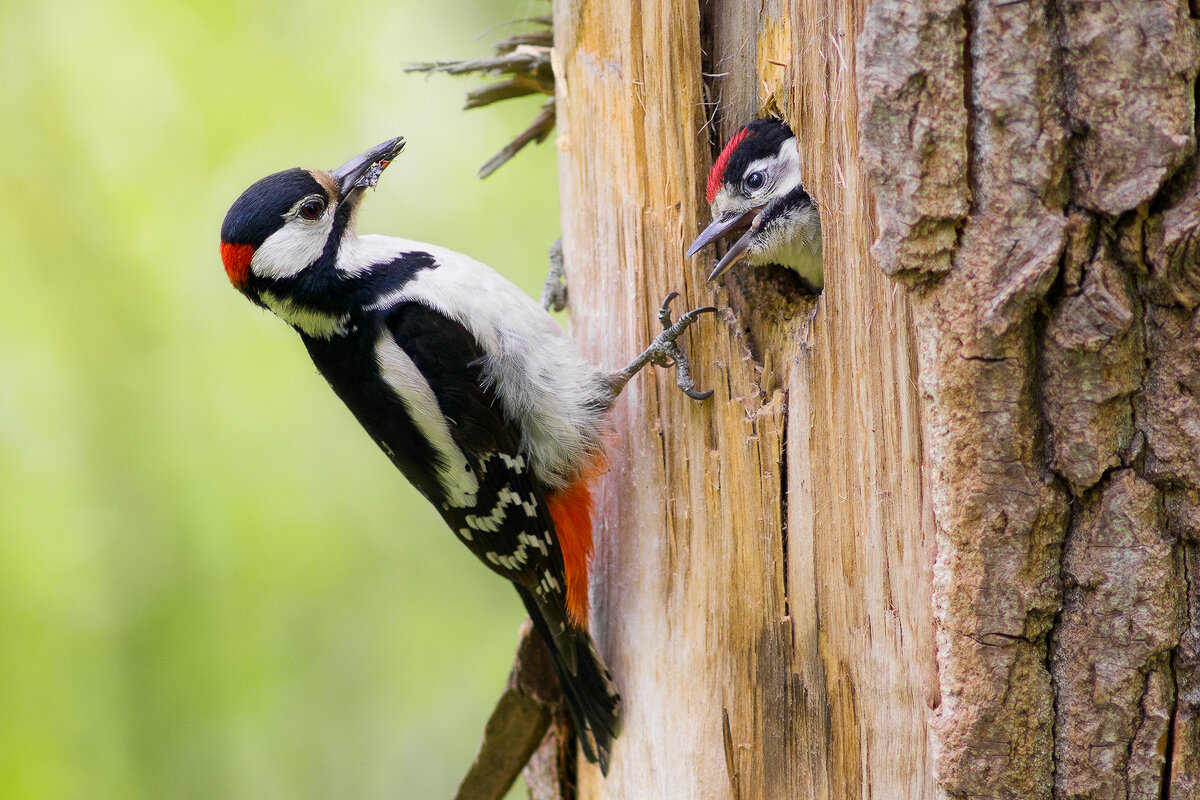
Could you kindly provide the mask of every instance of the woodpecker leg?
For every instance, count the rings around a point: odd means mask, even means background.
[[[561,236],[552,245],[549,251],[550,267],[543,285],[540,303],[545,310],[561,311],[567,306],[568,298],[568,288],[565,281],[565,271]]]
[[[664,299],[658,314],[663,330],[639,356],[627,367],[610,375],[609,386],[613,400],[617,397],[631,378],[649,363],[665,368],[674,365],[676,369],[676,381],[679,388],[690,397],[697,400],[706,400],[714,391],[698,392],[690,375],[690,364],[687,357],[676,342],[679,336],[704,313],[718,311],[715,307],[705,307],[694,309],[683,314],[678,321],[672,324],[670,306],[671,301],[679,295],[674,291]]]

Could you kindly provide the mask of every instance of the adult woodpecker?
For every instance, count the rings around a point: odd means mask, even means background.
[[[232,205],[221,228],[221,256],[230,282],[253,302],[267,308],[297,330],[319,371],[394,465],[436,507],[457,537],[489,568],[512,582],[550,651],[585,754],[605,771],[620,724],[620,696],[588,632],[588,575],[592,544],[590,480],[603,469],[602,416],[626,382],[646,363],[685,362],[673,342],[705,308],[690,312],[669,328],[627,369],[608,374],[589,365],[555,321],[526,294],[485,265],[445,248],[379,235],[357,236],[355,222],[360,200],[405,145],[398,137],[365,152],[331,172],[295,168],[254,182]]]
[[[802,185],[799,153],[796,138],[785,122],[771,118],[753,120],[730,137],[708,175],[706,196],[711,208],[713,220],[694,241],[687,252],[689,258],[711,242],[733,233],[744,234],[727,250],[707,279],[714,280],[742,259],[753,265],[778,264],[794,269],[814,294],[823,287],[820,218],[813,200]]]

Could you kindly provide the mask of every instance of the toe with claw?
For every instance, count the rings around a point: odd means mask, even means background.
[[[705,392],[696,391],[694,382],[690,375],[690,362],[676,341],[682,333],[696,321],[701,314],[709,312],[715,313],[717,309],[711,306],[689,310],[672,324],[670,304],[679,294],[673,291],[664,299],[658,314],[663,330],[652,342],[629,366],[611,375],[609,381],[613,399],[617,396],[632,377],[649,363],[665,368],[674,365],[676,369],[676,382],[679,388],[690,397],[697,400],[705,400],[713,394],[712,390]]]
[[[549,251],[550,266],[543,285],[540,302],[545,310],[560,311],[566,308],[568,301],[568,289],[565,279],[565,272],[562,243],[560,238],[554,242]]]

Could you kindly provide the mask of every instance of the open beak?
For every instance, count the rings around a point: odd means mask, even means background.
[[[716,218],[700,233],[687,252],[687,257],[692,257],[701,249],[711,243],[729,234],[746,231],[729,249],[715,267],[707,280],[712,281],[728,270],[744,255],[757,228],[760,218],[761,208],[752,208],[744,212],[728,212]]]
[[[396,137],[364,152],[332,171],[332,175],[338,182],[340,203],[368,188],[373,188],[386,167],[404,148],[405,142],[403,137]]]

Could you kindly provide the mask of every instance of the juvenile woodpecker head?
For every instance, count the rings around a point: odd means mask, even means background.
[[[365,189],[375,186],[383,170],[404,148],[404,139],[398,136],[364,152],[332,171],[295,168],[267,176],[246,189],[228,211],[221,229],[221,257],[231,283],[255,302],[265,306],[263,291],[281,292],[281,286],[318,264],[336,265],[339,245],[346,236],[353,237],[356,212]]]
[[[708,280],[714,280],[742,259],[751,265],[779,264],[795,269],[814,291],[823,287],[820,220],[815,204],[802,185],[799,152],[796,139],[789,127],[780,120],[768,118],[752,121],[731,137],[712,167],[707,182],[707,196],[713,219],[692,244],[687,253],[689,258],[709,244],[729,234],[742,233],[709,275]]]

